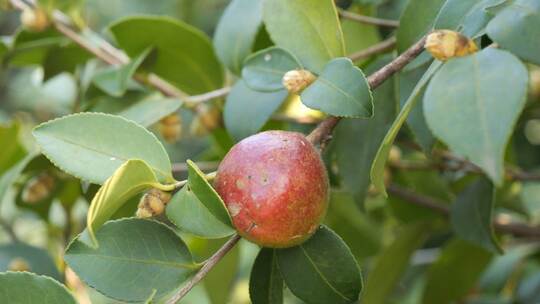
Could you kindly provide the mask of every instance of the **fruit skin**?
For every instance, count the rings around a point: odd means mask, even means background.
[[[223,199],[231,215],[234,225],[241,236],[263,247],[282,248],[298,245],[306,240],[315,232],[325,215],[328,204],[329,186],[326,170],[318,152],[302,133],[284,131],[267,131],[249,137],[241,141],[230,150],[219,166],[214,184],[217,191]]]

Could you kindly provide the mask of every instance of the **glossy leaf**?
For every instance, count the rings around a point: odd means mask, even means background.
[[[373,91],[374,107],[374,116],[370,119],[343,119],[336,128],[331,145],[332,145],[340,175],[343,181],[343,185],[346,190],[353,194],[358,204],[362,205],[370,183],[370,178],[369,171],[376,153],[385,135],[392,123],[396,115],[397,103],[397,79],[394,76],[386,81],[379,87]],[[390,61],[390,57],[385,58],[377,61],[366,70],[368,74],[374,71]]]
[[[112,25],[110,29],[120,47],[132,57],[136,56],[151,46],[157,52],[155,60],[148,69],[170,82],[188,94],[199,94],[222,87],[223,81],[223,70],[213,50],[211,43],[206,35],[199,30],[180,21],[168,17],[143,16],[126,18]]]
[[[129,199],[135,195],[151,187],[160,188],[164,187],[158,183],[155,175],[149,166],[142,160],[129,160],[119,167],[115,172],[104,184],[98,191],[91,202],[87,217],[87,225],[88,233],[93,242],[93,245],[98,246],[97,240],[95,236],[96,231]]]
[[[182,190],[175,194],[167,206],[167,217],[177,226],[185,231],[201,237],[210,238],[221,238],[233,234],[232,221],[222,200],[214,189],[210,185],[203,174],[192,161],[188,160],[188,183],[184,186]]]
[[[112,96],[119,97],[123,95],[128,88],[128,85],[136,71],[150,52],[151,48],[145,50],[139,55],[137,56],[127,64],[119,67],[113,66],[105,69],[97,73],[93,78],[93,82],[95,85],[106,93]]]
[[[434,61],[426,72],[418,82],[405,103],[403,105],[399,113],[383,140],[381,145],[378,150],[371,168],[371,180],[375,187],[386,195],[386,192],[384,182],[384,168],[392,145],[398,133],[418,99],[418,95],[420,94],[431,78],[440,67],[442,63],[439,61]]]
[[[84,282],[111,298],[129,302],[140,302],[145,301],[154,294],[155,299],[161,298],[174,290],[195,271],[200,267],[193,262],[190,251],[181,238],[165,225],[157,222],[137,219],[123,219],[106,223],[96,234],[100,244],[99,248],[93,248],[87,245],[85,232],[75,239],[68,248],[65,254],[65,260]]]
[[[251,89],[256,91],[269,92],[285,89],[282,83],[282,79],[285,73],[289,71],[302,68],[302,66],[294,56],[286,50],[278,47],[271,47],[260,51],[246,58],[242,72],[242,77],[245,84]]]
[[[124,110],[118,113],[118,115],[135,122],[144,127],[148,127],[158,122],[162,118],[177,111],[183,103],[180,99],[166,98],[159,96],[151,96],[135,103]]]
[[[260,92],[252,90],[246,85],[244,81],[237,81],[227,97],[224,110],[224,120],[227,130],[237,141],[250,135],[254,134],[260,130],[272,115],[280,106],[285,100],[288,93],[284,90],[273,92]]]
[[[398,281],[409,264],[409,261],[414,251],[420,247],[429,233],[427,224],[422,222],[404,226],[394,241],[380,254],[375,263],[367,278],[366,285],[361,297],[362,303],[379,304],[385,303],[388,296],[393,290]]]
[[[48,304],[76,304],[77,302],[71,293],[62,285],[56,281],[46,276],[41,276],[25,272],[9,272],[5,273],[0,273],[0,303],[35,304],[33,303]]]
[[[256,258],[251,271],[249,286],[250,299],[253,304],[283,304],[283,280],[279,271],[277,262],[276,249],[262,248]]]
[[[154,135],[135,123],[118,116],[99,113],[83,113],[66,116],[44,123],[35,128],[33,133],[44,154],[57,166],[64,171],[77,177],[97,184],[101,184],[114,173],[117,168],[129,159],[140,159],[146,161],[161,182],[169,182],[173,181],[170,162],[166,151]]]
[[[528,74],[526,69],[520,61],[511,54],[505,51],[489,48],[470,56],[449,61],[434,77],[427,89],[424,98],[424,112],[428,124],[434,134],[456,152],[467,157],[474,163],[483,169],[496,185],[501,185],[503,177],[503,159],[506,146],[516,121],[526,101],[525,97],[528,83]]]
[[[298,246],[277,251],[277,258],[279,269],[286,284],[293,294],[305,302],[314,304],[321,303],[352,303],[357,300],[362,286],[362,280],[359,267],[350,250],[338,235],[322,225],[317,232],[306,242]]]
[[[214,216],[224,223],[232,227],[232,220],[225,206],[225,204],[214,188],[209,183],[205,174],[199,169],[195,163],[190,160],[187,160],[188,170],[188,186],[205,205]]]
[[[459,300],[464,296],[472,289],[491,259],[491,254],[483,249],[470,244],[464,241],[453,240],[445,247],[435,263],[429,268],[426,279],[426,284],[423,295],[422,303],[427,304],[435,303],[442,304],[449,304]]]
[[[498,6],[508,2],[505,0],[481,0],[476,3],[464,17],[461,23],[462,30],[461,30],[464,35],[471,37],[478,37],[485,34],[486,27],[490,21],[495,15],[488,10],[493,7]]]
[[[325,64],[330,60],[337,57],[342,57],[346,54],[341,29],[333,1],[319,0],[299,0],[295,1],[283,0],[264,0],[263,13],[263,19],[270,36],[277,46],[285,48],[294,54],[306,68],[316,73],[321,72]]]
[[[9,271],[10,264],[16,259],[22,259],[28,266],[28,271],[36,274],[48,276],[57,280],[61,281],[62,277],[59,272],[55,263],[47,252],[47,251],[37,247],[31,246],[21,243],[15,243],[11,244],[5,244],[0,247],[0,272]]]
[[[182,230],[200,237],[209,238],[220,238],[225,237],[234,233],[234,230],[227,225],[216,218],[205,205],[194,193],[188,186],[186,186],[174,195],[167,206],[166,213],[169,220]]]
[[[488,181],[484,179],[480,179],[470,185],[458,196],[451,209],[451,221],[453,229],[460,238],[471,242],[493,252],[498,253],[503,252],[495,237],[492,222],[492,218],[494,199],[494,189],[492,184]]]
[[[536,64],[540,64],[540,3],[536,0],[516,0],[494,18],[487,26],[487,32],[490,38],[501,46],[501,48],[506,49],[526,60]]]
[[[302,103],[311,108],[336,116],[370,118],[373,114],[373,98],[366,78],[362,71],[354,65],[350,59],[346,58],[338,58],[329,62],[324,68],[318,78],[301,93],[301,97]]]
[[[262,0],[233,0],[225,10],[216,28],[214,38],[214,47],[218,56],[225,65],[235,74],[240,74],[244,59],[250,54],[255,42],[258,33],[262,25]]]

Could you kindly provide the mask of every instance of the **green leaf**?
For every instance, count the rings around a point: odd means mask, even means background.
[[[250,299],[253,304],[283,304],[283,280],[279,271],[277,262],[276,249],[262,248],[256,258],[251,271],[249,286]]]
[[[364,291],[361,298],[361,303],[380,304],[385,303],[388,296],[393,290],[398,281],[409,264],[409,260],[416,249],[421,246],[428,234],[428,225],[424,222],[420,222],[403,227],[401,231],[388,248],[384,249],[377,259],[374,266],[369,273]]]
[[[218,56],[225,65],[235,74],[240,74],[244,59],[250,54],[255,42],[258,33],[262,25],[262,0],[233,0],[226,8],[216,28],[214,38],[214,47]]]
[[[233,234],[232,221],[226,208],[224,203],[217,193],[211,186],[206,179],[205,174],[190,160],[188,160],[188,183],[184,186],[182,190],[175,194],[167,206],[166,213],[168,218],[177,226],[183,230],[198,236],[208,238],[221,238]]]
[[[135,122],[144,127],[148,127],[158,122],[162,118],[177,111],[182,104],[182,100],[170,98],[165,98],[161,96],[150,96],[135,103],[124,110],[118,113],[118,115]]]
[[[284,48],[292,52],[306,68],[318,74],[327,62],[333,58],[345,56],[345,48],[341,29],[337,15],[336,9],[333,1],[319,0],[298,0],[294,1],[284,0],[264,0],[263,13],[263,19],[270,36],[276,45]]]
[[[426,72],[418,82],[407,100],[403,105],[399,113],[383,140],[381,145],[378,150],[371,168],[371,180],[375,187],[385,195],[386,193],[384,182],[384,168],[392,145],[401,127],[406,120],[408,116],[418,99],[418,95],[420,94],[431,78],[443,63],[439,61],[434,61],[430,66]]]
[[[232,220],[223,201],[214,188],[209,183],[205,174],[199,169],[195,163],[190,160],[187,160],[188,170],[188,186],[201,201],[203,201],[208,210],[218,219],[222,222],[232,227]]]
[[[86,233],[82,234],[71,243],[65,254],[65,260],[83,281],[107,296],[119,300],[131,302],[141,302],[146,300],[155,292],[154,298],[159,299],[173,291],[195,271],[200,267],[194,263],[189,249],[178,235],[166,225],[153,221],[134,219],[123,219],[106,223],[96,234],[100,244],[99,248],[92,248],[83,241]]]
[[[10,264],[16,259],[22,259],[29,267],[28,271],[36,274],[48,276],[60,281],[63,279],[50,255],[43,249],[21,243],[14,243],[12,244],[7,244],[0,246],[0,271],[8,271]]]
[[[202,93],[222,87],[223,82],[223,70],[213,50],[211,42],[205,34],[197,29],[180,21],[166,17],[142,16],[126,18],[112,25],[110,30],[121,48],[131,57],[137,56],[150,47],[157,51],[155,61],[148,69],[190,95]]]
[[[160,182],[172,182],[171,167],[170,161],[164,148],[154,135],[135,123],[118,116],[99,113],[82,113],[67,116],[44,123],[35,128],[33,133],[44,154],[59,168],[68,173],[92,183],[101,184],[114,173],[117,168],[129,159],[143,159],[154,171]]]
[[[43,63],[50,49],[58,46],[64,43],[68,43],[68,39],[52,28],[41,32],[33,32],[22,30],[17,33],[14,38],[12,49],[6,56],[6,60],[11,64],[17,66],[40,65]]]
[[[496,239],[492,225],[492,218],[494,199],[494,189],[492,184],[487,180],[481,178],[470,185],[458,196],[451,209],[451,222],[453,229],[458,237],[471,242],[495,253],[502,253],[502,249]]]
[[[400,25],[397,31],[397,48],[400,53],[404,51],[412,45],[430,30],[431,30],[439,12],[447,0],[433,0],[429,1],[421,0],[410,0],[407,5],[400,19]]]
[[[11,124],[7,125],[0,124],[0,147],[2,147],[2,152],[0,155],[0,175],[1,175],[24,157],[26,153],[24,147],[20,144],[19,139],[19,133],[20,125],[16,122],[12,122]]]
[[[339,236],[326,227],[322,226],[313,236],[303,244],[290,248],[277,250],[277,258],[279,269],[286,284],[293,294],[305,302],[316,304],[339,303],[352,303],[357,300],[362,287],[362,280],[359,267],[350,250]]]
[[[362,71],[354,65],[350,59],[346,58],[338,58],[329,62],[314,83],[307,87],[301,94],[302,103],[311,108],[336,116],[369,118],[373,116],[373,98],[366,78]]]
[[[515,123],[526,101],[526,94],[528,82],[528,72],[522,63],[513,55],[505,51],[488,48],[473,55],[452,60],[446,63],[434,77],[427,89],[424,98],[424,113],[428,124],[434,134],[456,152],[467,157],[474,163],[483,169],[496,185],[502,185],[504,167],[503,160],[505,149]]]
[[[436,262],[429,268],[426,279],[426,284],[423,295],[422,303],[427,304],[435,303],[440,304],[449,304],[459,300],[464,296],[472,289],[491,259],[491,254],[483,249],[470,244],[468,242],[457,240],[452,240],[443,250]]]
[[[46,276],[41,276],[25,272],[9,272],[5,273],[0,273],[0,303],[35,304],[35,303],[46,304],[76,304],[77,302],[71,293],[62,285],[56,281]]]
[[[119,97],[123,95],[127,91],[129,82],[131,81],[134,74],[146,58],[152,49],[148,48],[138,55],[128,63],[119,67],[115,66],[109,67],[95,74],[92,80],[95,85],[106,93],[112,96]]]
[[[507,0],[481,0],[474,6],[471,9],[464,17],[461,23],[462,31],[463,34],[470,37],[479,37],[485,33],[485,29],[490,21],[494,16],[488,10],[492,7],[500,5],[507,2]]]
[[[153,187],[158,188],[164,188],[158,183],[154,173],[148,165],[143,160],[129,160],[120,166],[98,191],[94,197],[89,208],[87,218],[87,225],[88,233],[93,242],[93,245],[98,246],[95,233],[127,200],[146,189]]]
[[[286,50],[278,47],[271,47],[253,54],[246,59],[242,72],[242,77],[245,84],[252,90],[266,92],[270,92],[284,89],[282,82],[282,78],[286,72],[297,69],[302,69],[302,66],[294,56]]]
[[[418,95],[413,98],[417,99],[407,118],[407,125],[414,135],[415,139],[426,153],[430,153],[436,140],[427,125],[423,111],[423,98],[425,90],[425,86]],[[400,103],[402,107],[408,99],[418,82],[425,73],[429,65],[424,65],[414,69],[408,70],[399,74],[399,87]]]
[[[471,10],[479,1],[477,0],[445,0],[444,4],[442,5],[434,23],[434,29],[455,29],[461,24],[463,20],[466,16]]]
[[[494,18],[487,26],[487,32],[490,38],[501,46],[501,48],[506,49],[526,60],[536,64],[540,64],[540,3],[536,0],[516,0]]]
[[[362,205],[370,183],[369,171],[376,153],[385,135],[393,121],[396,115],[397,103],[397,84],[396,77],[392,77],[386,81],[379,87],[373,91],[374,107],[374,116],[370,119],[343,119],[337,127],[334,133],[334,138],[331,143],[335,156],[340,175],[343,180],[343,184],[345,189],[353,194],[359,205]],[[392,57],[386,57],[369,66],[365,73],[371,73],[390,61]]]
[[[44,80],[48,80],[61,73],[65,72],[74,73],[77,67],[84,64],[93,57],[93,55],[75,43],[68,43],[70,44],[51,47],[47,52],[42,64],[44,71]]]
[[[366,212],[362,212],[353,198],[350,194],[343,192],[331,191],[330,201],[326,217],[324,223],[330,227],[334,231],[344,240],[359,263],[362,264],[368,257],[372,257],[379,251],[382,246],[383,230]]]
[[[256,133],[261,129],[271,116],[280,106],[285,100],[288,93],[284,90],[273,92],[259,92],[251,89],[242,80],[235,83],[226,100],[223,116],[225,125],[228,131],[236,141]]]
[[[342,30],[346,48],[346,54],[352,54],[356,52],[361,51],[380,42],[381,38],[379,33],[379,29],[373,25],[360,23],[355,21],[342,18],[341,23]],[[366,12],[361,6],[356,10],[354,6],[348,9],[353,12],[357,12],[361,14]],[[361,65],[370,60],[370,58],[366,58],[361,60],[355,61],[355,65]]]

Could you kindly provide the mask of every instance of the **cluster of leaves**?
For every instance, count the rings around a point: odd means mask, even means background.
[[[296,247],[284,249],[254,248],[242,242],[244,258],[241,262],[236,248],[204,279],[204,296],[193,301],[227,302],[232,284],[249,276],[249,292],[252,303],[310,302],[314,303],[385,303],[392,302],[429,303],[533,303],[539,300],[538,247],[508,235],[495,236],[493,221],[502,232],[517,232],[508,228],[508,222],[539,223],[538,182],[516,180],[515,166],[530,170],[540,168],[538,111],[539,89],[534,87],[540,63],[540,2],[536,0],[433,0],[354,1],[348,9],[400,21],[400,27],[394,31],[339,18],[340,7],[328,0],[232,0],[223,12],[212,39],[190,24],[169,17],[135,16],[116,21],[106,29],[115,45],[130,58],[113,65],[102,65],[91,51],[103,46],[89,29],[78,35],[89,44],[81,45],[52,28],[38,33],[22,29],[0,45],[1,65],[18,72],[39,65],[45,86],[61,79],[74,93],[70,101],[38,120],[73,113],[41,124],[32,130],[32,143],[27,128],[35,123],[23,117],[0,128],[0,147],[6,147],[0,155],[0,202],[34,214],[52,226],[57,206],[65,211],[66,248],[62,258],[84,283],[115,302],[162,303],[204,265],[202,261],[235,232],[225,205],[197,164],[187,160],[187,181],[174,174],[171,160],[194,158],[203,161],[219,161],[234,143],[263,129],[286,129],[307,132],[314,127],[302,121],[318,121],[327,116],[342,117],[324,154],[332,184],[331,204],[325,222],[311,239]],[[0,273],[0,302],[27,303],[76,303],[72,294],[57,281],[67,282],[45,250],[15,242],[0,247],[0,271],[16,269],[12,261],[22,258],[29,273],[9,272]],[[219,122],[204,135],[184,134],[178,144],[163,144],[158,131],[152,127],[166,116],[179,115],[188,121],[199,119],[197,107],[181,96],[165,96],[147,85],[156,76],[188,96],[217,90],[234,81],[227,99],[208,102],[222,113],[223,125]],[[481,49],[476,53],[442,63],[425,52],[373,91],[366,77],[386,65],[433,29],[453,29],[473,39]],[[133,219],[140,194],[152,188],[174,193],[164,215],[153,220]],[[281,82],[286,71],[308,69],[317,79],[298,95],[289,93]],[[354,62],[346,55],[366,48],[395,34],[397,51]],[[77,207],[89,203],[85,221],[76,217]],[[47,1],[46,7],[64,9],[61,2]],[[529,231],[538,239],[538,229],[520,225]],[[359,265],[368,270],[364,284]],[[409,204],[418,199],[423,207]],[[419,164],[420,171],[407,170]]]

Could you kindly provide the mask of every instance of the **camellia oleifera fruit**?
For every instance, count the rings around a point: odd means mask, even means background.
[[[284,131],[267,131],[249,137],[241,141],[232,148],[222,161],[218,169],[215,181],[216,190],[223,199],[231,215],[234,225],[241,236],[263,247],[281,248],[295,246],[306,240],[315,232],[325,215],[328,203],[329,188],[326,170],[318,152],[312,144],[300,133]]]

